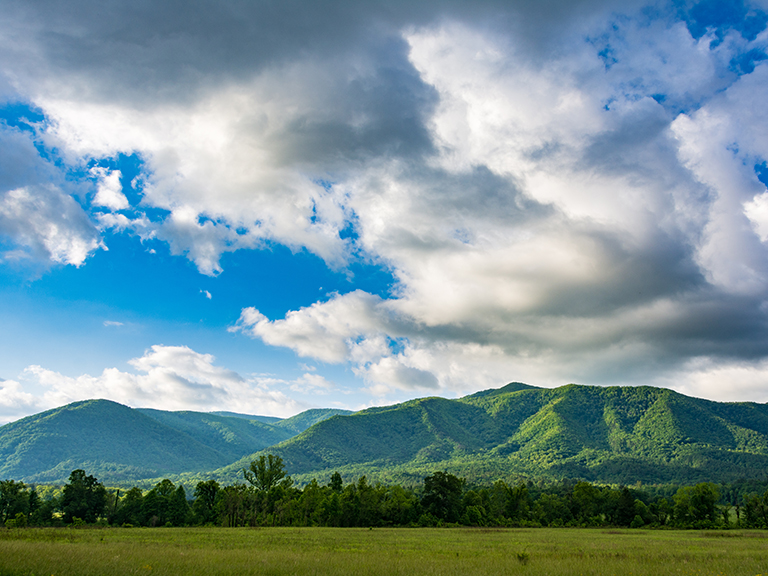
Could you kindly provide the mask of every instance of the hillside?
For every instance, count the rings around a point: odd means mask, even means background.
[[[227,461],[221,454],[184,433],[161,423],[140,412],[114,402],[103,400],[91,400],[71,404],[35,415],[7,424],[0,428],[0,477],[19,479],[31,482],[47,482],[65,480],[73,469],[84,468],[100,477],[117,481],[139,477],[156,476],[162,473],[204,469],[223,465]]]
[[[258,420],[189,411],[172,412],[153,409],[135,409],[139,412],[171,428],[189,435],[196,440],[215,450],[228,462],[241,457],[245,454],[268,447],[294,436],[297,432],[291,432],[272,424],[268,424]]]
[[[149,409],[134,409],[106,400],[91,400],[74,403],[25,418],[0,427],[0,479],[10,478],[30,482],[62,482],[74,468],[83,468],[104,482],[127,483],[139,480],[214,469],[226,465],[243,456],[289,438],[335,411],[312,410],[285,420],[273,418],[274,424],[262,422],[263,417],[231,416],[193,412],[171,412]]]
[[[289,472],[300,482],[316,477],[322,481],[335,470],[347,478],[365,474],[381,481],[417,482],[434,470],[446,470],[474,481],[487,482],[516,475],[583,478],[594,481],[634,483],[725,481],[741,477],[763,476],[768,468],[768,405],[749,403],[719,403],[688,397],[666,389],[647,387],[596,387],[569,385],[554,389],[543,389],[515,383],[497,390],[486,391],[456,400],[426,398],[327,419],[295,437],[267,450],[283,457]],[[216,476],[230,481],[238,476],[239,470],[258,454],[250,455],[216,472]]]
[[[514,382],[498,390],[487,390],[455,400],[433,397],[352,413],[336,410],[310,410],[286,420],[226,413],[173,412],[131,408],[104,400],[81,401],[0,427],[0,477],[35,482],[61,482],[74,468],[83,468],[101,480],[114,483],[154,482],[165,476],[189,484],[212,477],[228,483],[242,481],[242,468],[261,454],[274,453],[283,457],[288,471],[300,484],[316,477],[323,483],[336,470],[348,481],[364,474],[372,481],[418,483],[430,472],[445,470],[478,482],[524,477],[575,478],[624,484],[715,481],[762,477],[768,469],[768,406],[763,404],[711,402],[652,387],[597,387],[570,385],[548,390]]]

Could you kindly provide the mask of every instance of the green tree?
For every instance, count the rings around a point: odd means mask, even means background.
[[[337,471],[331,475],[329,486],[332,491],[337,493],[341,493],[343,486],[343,482],[340,473]]]
[[[15,520],[17,514],[21,513],[25,515],[29,513],[29,493],[24,483],[11,480],[0,481],[0,525],[4,525],[7,520]]]
[[[172,481],[168,479],[164,479],[157,484],[143,497],[142,508],[142,524],[149,526],[161,526],[171,521],[170,515],[171,511],[171,502],[176,488]]]
[[[390,525],[406,525],[418,520],[420,504],[413,492],[398,485],[394,485],[386,488],[380,506],[381,517],[384,523]]]
[[[127,524],[137,526],[142,524],[143,494],[141,489],[137,487],[133,487],[119,500],[116,512],[113,517],[113,523],[119,525]]]
[[[744,499],[743,516],[744,516],[743,523],[746,527],[755,528],[768,528],[768,489],[762,496],[755,494],[751,494]]]
[[[104,511],[107,500],[107,493],[105,487],[94,477],[86,474],[84,470],[78,469],[71,472],[67,483],[64,487],[61,500],[61,507],[65,523],[72,523],[74,518],[79,518],[88,523],[93,523]]]
[[[505,486],[507,490],[507,500],[505,508],[505,514],[507,518],[516,523],[529,519],[531,506],[531,499],[528,488],[525,484],[521,483],[513,487]]]
[[[282,458],[272,454],[266,456],[262,455],[256,460],[250,462],[249,469],[243,468],[244,478],[259,491],[266,492],[276,486],[286,475]]]
[[[585,525],[594,525],[601,523],[600,512],[602,505],[602,495],[600,490],[588,482],[578,482],[573,488],[571,497],[573,514],[580,524]]]
[[[438,519],[453,523],[458,522],[462,511],[461,509],[462,495],[465,483],[464,479],[455,476],[449,473],[439,471],[424,478],[424,493],[421,501],[424,509]]]
[[[229,527],[246,526],[247,514],[247,498],[248,488],[243,484],[236,484],[222,488],[217,494],[216,508],[222,525]]]
[[[216,518],[216,499],[221,488],[218,482],[214,480],[200,481],[195,488],[194,496],[193,511],[196,524],[205,524],[215,522]]]
[[[714,523],[717,519],[716,505],[720,498],[719,491],[713,483],[700,483],[694,486],[681,487],[674,496],[674,512],[675,520],[678,525],[690,527],[702,527]]]
[[[169,522],[174,526],[181,526],[186,525],[189,517],[190,511],[184,487],[180,484],[169,498],[167,522]]]

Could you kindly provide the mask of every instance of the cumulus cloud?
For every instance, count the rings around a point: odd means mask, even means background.
[[[169,410],[217,411],[224,410],[281,416],[290,416],[309,406],[286,395],[287,391],[327,390],[334,385],[319,375],[305,374],[292,382],[264,375],[243,375],[215,364],[215,358],[209,354],[201,354],[185,346],[170,346],[154,345],[143,356],[130,360],[129,364],[135,368],[136,373],[122,371],[116,368],[107,368],[100,375],[94,376],[88,374],[72,377],[35,365],[27,367],[17,381],[0,381],[0,421],[5,422],[38,411],[85,399],[104,398],[135,407],[148,407]]]
[[[103,245],[97,233],[79,206],[72,197],[49,185],[50,186],[30,186],[7,191],[0,198],[0,234],[9,237],[16,249],[5,252],[4,257],[8,260],[31,258],[38,260],[49,260],[62,264],[82,265],[88,256]]]
[[[5,261],[31,260],[80,266],[92,252],[103,246],[97,231],[81,207],[61,186],[64,180],[58,169],[40,157],[31,135],[0,123],[0,238],[4,238],[2,256]]]
[[[144,160],[142,199],[128,214],[118,172],[96,168],[95,220],[102,230],[127,231],[168,243],[172,254],[187,256],[204,275],[220,274],[222,253],[277,243],[313,253],[337,270],[358,259],[386,267],[397,281],[388,297],[352,290],[270,320],[255,306],[243,309],[233,329],[326,363],[349,363],[374,394],[418,390],[467,390],[527,378],[534,383],[661,383],[670,375],[759,362],[768,355],[767,265],[768,193],[754,170],[768,159],[765,50],[768,32],[714,19],[688,3],[566,2],[479,2],[468,8],[449,2],[295,4],[198,3],[193,17],[167,18],[171,6],[139,1],[132,9],[93,10],[91,1],[70,2],[65,10],[55,4],[11,2],[2,20],[10,31],[0,45],[14,89],[43,110],[48,120],[39,138],[72,165],[134,152]],[[58,261],[79,264],[99,245],[86,224],[46,237],[53,214],[79,213],[58,191],[21,183],[2,202],[10,224],[32,215],[32,199],[42,198],[30,233],[0,221],[24,247]],[[747,3],[737,7],[746,18],[765,8]],[[167,215],[150,219],[143,211],[157,208]],[[160,368],[141,364],[148,377]]]
[[[25,391],[19,382],[11,380],[0,380],[0,425],[27,415],[35,411],[39,405],[39,399],[32,394]]]
[[[121,173],[119,170],[110,170],[100,167],[95,167],[90,170],[91,174],[98,179],[98,183],[97,192],[93,200],[93,205],[109,208],[112,210],[119,210],[129,208],[129,203],[122,191],[122,186],[120,181]]]
[[[544,61],[530,58],[514,38],[452,21],[410,29],[404,36],[410,47],[409,58],[424,83],[433,87],[438,97],[427,123],[436,152],[420,163],[395,158],[371,164],[340,184],[359,222],[360,244],[391,265],[400,284],[397,297],[384,301],[359,293],[334,298],[271,321],[252,309],[244,310],[238,325],[270,344],[291,347],[301,355],[332,362],[351,361],[377,394],[414,388],[464,391],[514,377],[544,384],[578,381],[593,383],[652,383],[705,350],[723,358],[766,354],[764,343],[740,348],[749,333],[761,342],[766,328],[760,307],[765,284],[765,253],[759,239],[763,187],[751,167],[768,156],[761,142],[762,132],[741,126],[767,126],[751,97],[761,92],[762,65],[738,79],[729,69],[730,59],[749,43],[735,33],[718,45],[713,34],[694,38],[684,23],[662,19],[650,23],[616,20],[613,28]],[[470,371],[472,353],[488,359],[484,370]],[[348,304],[367,300],[370,304],[355,311]],[[744,148],[734,149],[744,134]]]

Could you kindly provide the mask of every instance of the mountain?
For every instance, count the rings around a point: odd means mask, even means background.
[[[210,412],[209,414],[232,417],[240,418],[250,420],[255,420],[269,424],[274,424],[282,420],[282,418],[276,417],[254,415],[250,415],[232,412],[224,411],[218,411],[214,412]]]
[[[549,390],[515,383],[500,389],[485,391],[455,400],[432,397],[325,419],[293,438],[267,449],[283,458],[288,472],[301,483],[315,477],[322,481],[337,470],[348,480],[365,473],[370,480],[416,483],[432,471],[445,470],[474,481],[488,482],[517,475],[554,478],[571,477],[604,482],[643,483],[726,481],[742,477],[764,476],[768,467],[768,405],[751,403],[721,403],[688,397],[667,389],[651,387],[598,387],[569,385]],[[241,468],[261,454],[256,452],[214,473],[224,481],[236,478]]]
[[[299,433],[280,428],[273,424],[268,424],[256,419],[250,419],[189,411],[172,412],[153,409],[135,409],[141,413],[177,431],[183,432],[203,444],[217,451],[227,463],[239,458],[245,454],[271,446],[289,438]]]
[[[456,400],[432,397],[352,413],[336,410],[310,410],[285,420],[231,413],[172,412],[130,408],[105,400],[78,402],[0,426],[0,477],[33,482],[61,482],[77,467],[108,483],[155,482],[163,476],[189,484],[212,477],[227,483],[242,481],[242,468],[261,455],[272,452],[283,457],[287,470],[300,484],[315,477],[323,483],[337,470],[348,482],[364,474],[371,481],[417,484],[433,471],[444,470],[476,482],[513,481],[516,477],[575,478],[614,483],[690,483],[764,477],[768,468],[768,405],[751,403],[721,403],[688,397],[666,389],[647,387],[600,387],[569,385],[548,390],[515,382],[499,389],[482,391]]]
[[[339,409],[310,409],[293,416],[275,423],[275,427],[284,430],[289,431],[291,436],[301,433],[315,424],[336,415],[348,415],[353,413],[352,411]]]
[[[215,469],[226,465],[243,456],[294,436],[313,423],[335,412],[312,410],[285,420],[274,419],[275,425],[261,421],[262,417],[232,416],[194,412],[171,412],[149,409],[133,409],[108,400],[89,400],[71,404],[22,419],[0,427],[0,479],[10,478],[30,482],[62,482],[73,469],[81,468],[105,482],[128,483],[142,479]]]

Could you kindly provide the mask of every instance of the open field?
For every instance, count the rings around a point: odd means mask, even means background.
[[[0,530],[0,576],[179,575],[333,575],[340,574],[455,575],[459,576],[516,574],[535,575],[657,575],[662,574],[751,576],[768,575],[768,532],[748,531],[659,531],[587,529],[377,529],[289,528],[236,529],[198,528],[108,529],[44,529]]]

